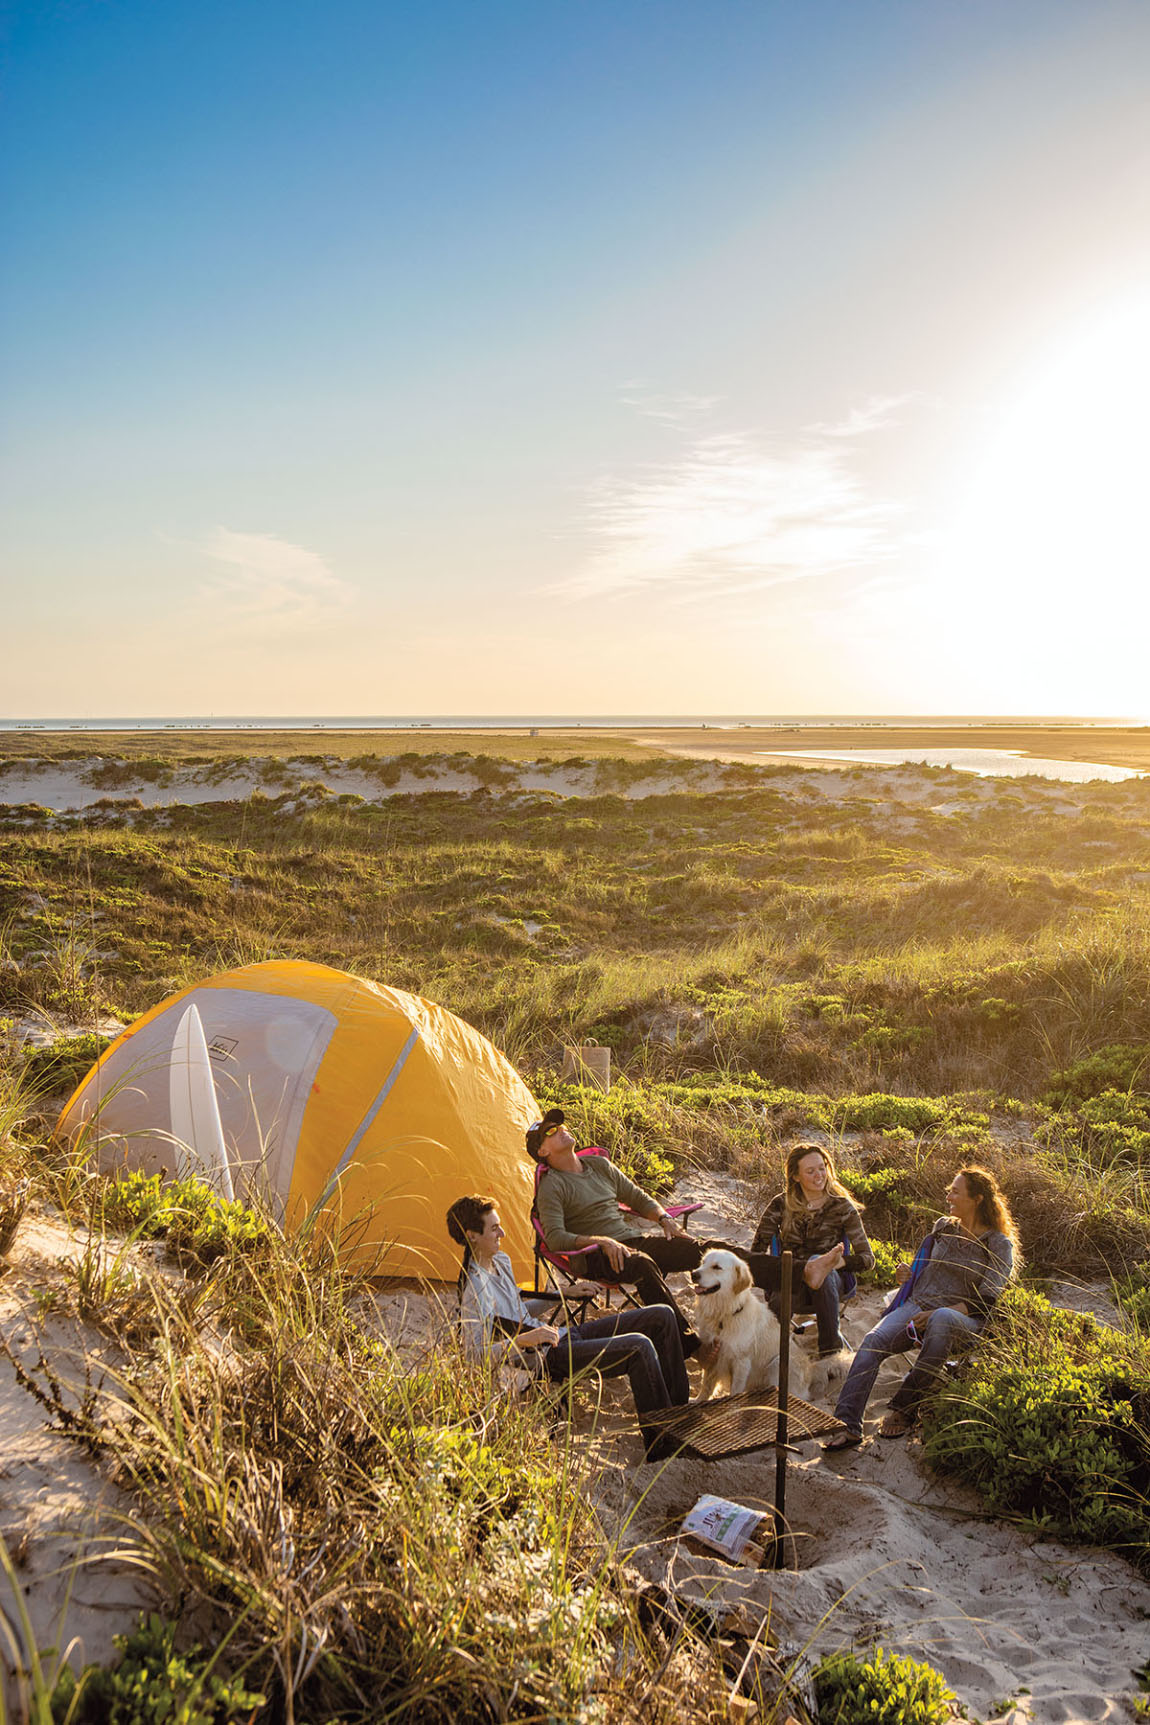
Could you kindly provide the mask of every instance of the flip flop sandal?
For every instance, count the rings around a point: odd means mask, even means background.
[[[824,1452],[838,1452],[860,1446],[864,1442],[862,1434],[846,1430],[835,1434],[822,1443],[821,1447]]]

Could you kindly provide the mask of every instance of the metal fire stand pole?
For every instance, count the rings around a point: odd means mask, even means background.
[[[791,1334],[793,1256],[790,1251],[783,1251],[780,1262],[780,1308],[779,1315],[780,1333],[778,1407],[775,1451],[776,1456],[775,1509],[775,1568],[790,1568],[791,1541],[786,1530],[785,1507],[788,1435],[789,1387],[789,1361]]]

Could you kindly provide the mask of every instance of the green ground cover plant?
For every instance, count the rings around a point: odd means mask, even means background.
[[[1150,1263],[1143,1263],[1133,1267],[1130,1271],[1114,1278],[1113,1285],[1116,1299],[1125,1315],[1143,1334],[1150,1336]]]
[[[924,1453],[932,1465],[978,1487],[992,1512],[1018,1515],[1047,1531],[1117,1548],[1146,1570],[1150,1562],[1150,1341],[1101,1326],[1090,1315],[1060,1311],[1034,1291],[1010,1288],[960,1375],[931,1402],[924,1419]]]
[[[21,1076],[31,1094],[54,1093],[75,1088],[110,1044],[110,1038],[95,1032],[83,1032],[78,1036],[62,1038],[49,1046],[32,1049],[23,1056]]]
[[[211,1669],[215,1661],[201,1646],[176,1651],[178,1624],[149,1612],[131,1633],[113,1638],[121,1656],[113,1667],[86,1666],[78,1677],[69,1665],[63,1665],[50,1699],[52,1725],[226,1725],[251,1720],[266,1703],[264,1694],[245,1688],[241,1680],[224,1680]]]
[[[927,1664],[886,1652],[879,1646],[868,1654],[842,1653],[823,1660],[815,1672],[814,1685],[819,1711],[819,1725],[946,1725],[957,1718],[957,1698],[938,1671]]]
[[[100,1228],[141,1238],[166,1238],[175,1256],[203,1268],[230,1252],[250,1253],[267,1247],[277,1233],[267,1217],[236,1200],[224,1199],[194,1177],[173,1180],[134,1171],[97,1189]]]

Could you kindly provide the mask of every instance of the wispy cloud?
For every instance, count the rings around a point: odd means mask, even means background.
[[[842,422],[827,424],[819,423],[807,429],[813,434],[829,437],[847,439],[870,434],[899,423],[902,409],[909,404],[920,402],[923,398],[919,392],[909,392],[898,395],[871,397],[863,407],[853,409]]]
[[[655,585],[685,598],[758,589],[862,567],[874,568],[894,558],[903,546],[901,524],[907,512],[900,502],[873,495],[854,463],[849,437],[878,428],[899,397],[858,410],[854,430],[811,427],[793,448],[780,450],[745,432],[697,439],[678,459],[632,477],[602,480],[589,498],[591,529],[597,545],[585,567],[554,589],[573,598],[639,591]]]
[[[294,633],[326,624],[343,615],[356,590],[332,573],[320,555],[270,534],[236,532],[220,526],[200,547],[204,554],[222,568],[201,589],[201,600],[227,613],[228,619],[275,633]]]
[[[668,394],[649,391],[639,380],[624,386],[621,402],[643,417],[677,429],[694,426],[713,413],[722,398],[715,396],[699,396],[687,394]]]

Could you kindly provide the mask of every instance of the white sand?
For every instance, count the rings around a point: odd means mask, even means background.
[[[16,1571],[36,1648],[66,1650],[77,1668],[90,1661],[109,1662],[114,1658],[112,1636],[133,1626],[140,1610],[153,1603],[144,1575],[106,1556],[119,1544],[124,1531],[116,1518],[131,1507],[75,1443],[46,1429],[45,1411],[16,1382],[10,1358],[0,1355],[0,1532]],[[32,1368],[42,1347],[63,1380],[83,1384],[85,1354],[98,1366],[109,1353],[104,1338],[71,1321],[37,1314],[36,1296],[60,1284],[60,1259],[79,1257],[85,1236],[47,1218],[25,1219],[11,1253],[9,1271],[0,1281],[0,1336],[16,1358]],[[12,1636],[27,1655],[21,1614],[6,1576],[0,1574],[0,1634],[0,1665],[10,1717],[20,1718],[10,1661]]]
[[[264,773],[257,759],[221,774],[217,767],[178,767],[162,781],[133,775],[111,788],[91,783],[98,761],[63,765],[46,762],[21,762],[0,773],[0,806],[38,805],[55,813],[79,813],[102,801],[123,803],[138,800],[146,808],[249,800],[255,793],[274,799],[289,793],[297,807],[347,794],[378,804],[398,796],[443,792],[470,794],[483,787],[481,778],[471,773],[431,767],[425,772],[404,771],[394,785],[384,786],[378,778],[331,761],[323,765],[287,762],[287,771],[275,778]],[[559,797],[617,794],[629,800],[689,789],[706,791],[722,785],[722,769],[695,762],[691,774],[655,772],[635,782],[603,793],[597,785],[595,766],[577,770],[529,762],[513,769],[507,785],[494,788],[506,794],[552,794]]]
[[[222,772],[219,766],[179,767],[160,780],[132,775],[112,788],[92,782],[102,763],[96,758],[83,762],[17,761],[0,770],[0,808],[35,805],[59,815],[78,814],[103,801],[123,804],[138,800],[146,809],[247,800],[254,795],[289,799],[278,806],[286,814],[344,794],[378,805],[393,797],[436,792],[475,793],[483,784],[477,775],[432,764],[423,772],[404,771],[393,787],[331,758],[322,764],[289,761],[274,773],[256,758]],[[865,814],[891,816],[915,811],[951,816],[1008,794],[1030,806],[1076,813],[1089,799],[1089,789],[1053,781],[983,779],[956,773],[947,781],[914,767],[861,767],[792,761],[772,771],[765,762],[756,776],[759,784],[784,796],[837,809],[857,804]],[[613,794],[632,801],[686,791],[703,793],[724,788],[726,762],[742,768],[736,788],[745,787],[746,758],[734,755],[708,760],[683,752],[689,770],[671,768],[616,787],[599,783],[595,763],[581,769],[548,762],[508,763],[509,779],[494,794],[568,798]]]

